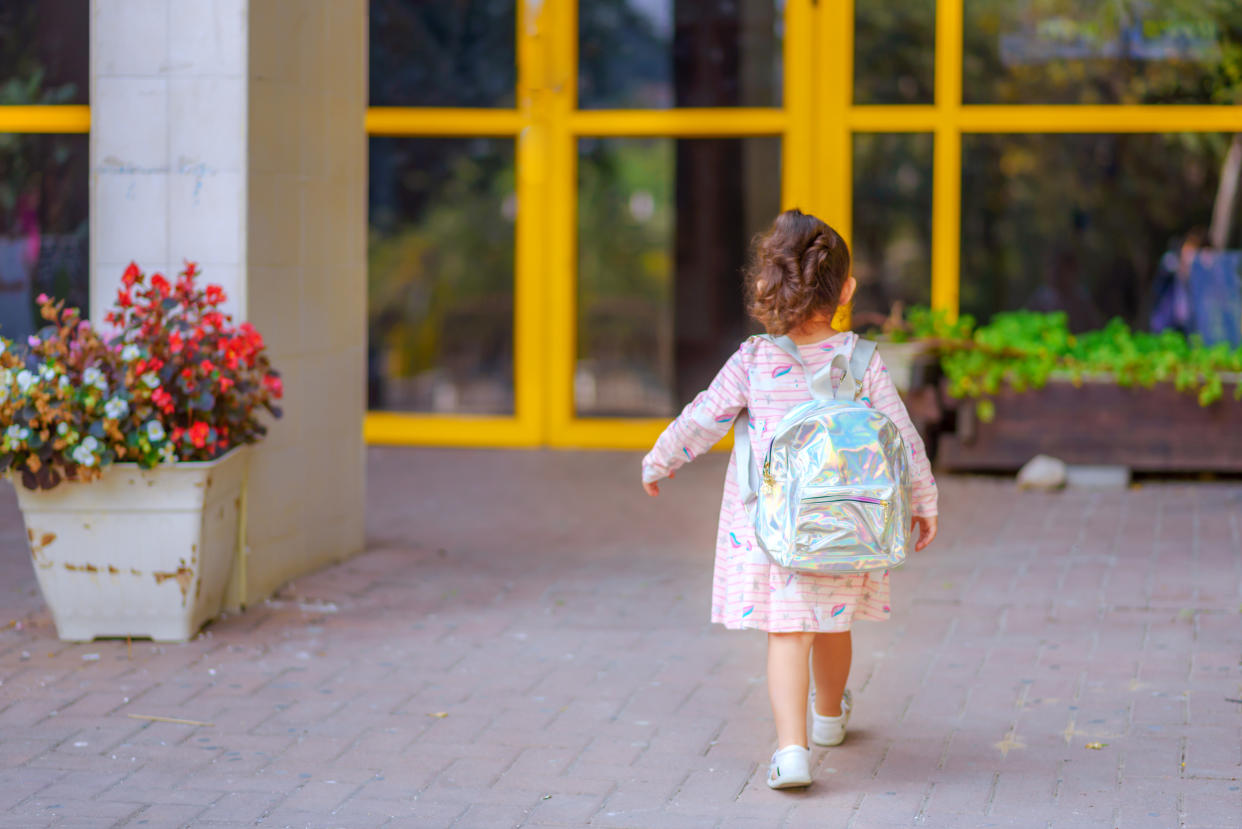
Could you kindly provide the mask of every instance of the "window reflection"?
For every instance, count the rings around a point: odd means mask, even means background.
[[[507,139],[372,138],[370,145],[370,229],[368,283],[369,344],[369,408],[425,412],[507,414],[513,412],[513,249],[516,209],[513,142]]]
[[[514,106],[516,80],[515,45],[515,0],[458,0],[454,2],[429,2],[425,0],[370,0],[370,103],[377,106],[510,107]]]
[[[934,97],[935,0],[871,0],[855,4],[854,101],[859,104],[895,104],[904,103],[931,104]]]
[[[0,105],[55,104],[88,104],[89,85],[88,80],[89,23],[90,19],[89,0],[4,0],[0,5]]]
[[[927,305],[930,301],[930,266],[932,178],[932,136],[928,134],[855,134],[853,144],[853,190],[854,196],[852,240],[853,272],[859,284],[853,306],[853,324],[859,330],[879,327],[911,305]]]
[[[1242,4],[1226,0],[1131,0],[1127,2],[1047,0],[965,0],[963,97],[967,103],[1016,103],[1149,104],[1166,103],[1233,104],[1242,101]]]
[[[1155,299],[1155,283],[1163,254],[1191,228],[1209,225],[1229,138],[1220,134],[1116,135],[964,135],[961,310],[983,319],[1000,310],[1066,310],[1073,330],[1096,328],[1115,315],[1140,328],[1146,328]],[[1236,230],[1226,245],[1237,245]]]
[[[88,224],[88,137],[83,135],[0,134],[0,334],[11,339],[25,338],[42,327],[36,298],[41,292],[62,299],[89,315]]]
[[[750,238],[769,224],[779,209],[779,140],[774,138],[720,139],[584,139],[579,143],[578,312],[578,360],[575,375],[575,402],[578,415],[668,416],[706,385],[751,328],[743,310],[741,279]]]
[[[579,4],[579,99],[581,108],[647,108],[745,106],[780,106],[784,0],[582,0]]]

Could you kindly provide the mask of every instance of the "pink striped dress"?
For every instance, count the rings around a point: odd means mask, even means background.
[[[849,630],[854,619],[883,620],[890,616],[889,572],[836,576],[819,576],[795,572],[773,564],[757,545],[736,484],[735,463],[731,458],[725,484],[718,530],[713,585],[712,621],[731,629],[756,629],[772,632],[836,632]],[[665,430],[643,462],[643,482],[656,481],[708,450],[728,432],[738,412],[748,408],[755,464],[761,463],[774,427],[788,409],[811,398],[803,370],[780,348],[758,337],[745,340],[705,391],[701,392]],[[911,454],[914,515],[937,515],[937,489],[923,445],[878,353],[872,359],[862,381],[862,400],[888,415],[899,428]],[[841,331],[824,340],[799,346],[800,354],[812,373],[830,362],[837,350],[851,351],[857,335]]]

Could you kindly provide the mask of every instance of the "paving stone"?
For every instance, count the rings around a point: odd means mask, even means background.
[[[804,791],[771,792],[763,781],[774,739],[765,683],[763,634],[726,632],[708,624],[712,538],[725,455],[713,455],[686,469],[654,500],[637,491],[635,454],[374,449],[369,451],[368,553],[285,585],[272,600],[220,619],[183,645],[125,642],[60,643],[38,596],[11,492],[0,493],[0,586],[0,617],[24,620],[0,634],[0,825],[241,827],[265,815],[261,827],[605,827],[885,829],[889,827],[1224,827],[1242,810],[1242,707],[1226,701],[1242,698],[1242,550],[1237,522],[1242,486],[1145,483],[1139,490],[1021,493],[983,477],[942,479],[942,538],[893,576],[893,620],[856,626],[852,682],[857,704],[846,744],[812,753],[815,783]],[[130,712],[211,722],[198,726],[132,720]],[[494,504],[489,521],[478,521],[469,504]]]

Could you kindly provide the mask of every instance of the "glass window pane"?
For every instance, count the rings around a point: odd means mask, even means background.
[[[461,0],[457,2],[427,2],[423,0],[370,0],[370,103],[376,106],[504,107],[514,107],[517,76],[516,57],[515,0]]]
[[[859,104],[934,103],[934,66],[935,0],[872,0],[855,4],[855,60],[854,101]]]
[[[514,228],[517,207],[514,186],[514,149],[512,139],[439,139],[374,137],[370,139],[370,184],[368,400],[371,409],[450,413],[512,414],[513,410],[513,310]]]
[[[1242,5],[1232,0],[1147,0],[1141,3],[1101,0],[965,0],[963,99],[968,103],[1057,103],[1112,104],[1169,103],[1230,104],[1242,101],[1242,58]]]
[[[744,313],[741,282],[751,237],[768,226],[779,210],[780,162],[779,138],[735,139],[582,139],[579,144],[578,321],[578,360],[574,379],[576,409],[579,415],[669,416],[706,385],[752,328]]]
[[[42,292],[61,299],[89,314],[88,221],[88,136],[80,135],[0,134],[0,333],[11,339],[25,338],[43,325],[35,299]]]
[[[963,135],[963,194],[961,310],[985,320],[998,310],[1066,310],[1073,330],[1092,329],[1117,316],[1145,329],[1158,293],[1162,257],[1191,229],[1209,225],[1230,137],[1217,134],[1040,135]],[[1226,244],[1237,245],[1236,230]]]
[[[590,0],[580,0],[579,9],[579,104],[582,108],[668,108],[672,107],[781,106],[784,0]]]
[[[859,331],[882,326],[885,320],[913,304],[929,305],[931,277],[930,268],[933,140],[931,134],[876,134],[862,133],[853,135],[853,225],[852,238],[853,272],[859,284],[853,305],[853,325]]]
[[[0,105],[47,104],[88,104],[89,39],[90,0],[6,0],[0,3]]]

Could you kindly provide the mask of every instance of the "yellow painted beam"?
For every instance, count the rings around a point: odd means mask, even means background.
[[[1157,106],[1129,105],[1082,106],[1074,105],[1045,106],[1039,105],[974,105],[961,107],[957,117],[962,131],[975,133],[1020,132],[1043,133],[1149,133],[1242,131],[1242,106],[1161,105]]]
[[[374,445],[401,445],[515,447],[536,446],[539,442],[538,435],[513,418],[457,415],[453,416],[379,411],[368,411],[364,418],[364,441]]]
[[[671,419],[624,419],[618,418],[596,419],[579,418],[572,421],[551,436],[550,445],[559,448],[576,449],[649,450]],[[724,451],[732,448],[732,431],[714,447],[714,451]]]
[[[854,83],[854,0],[835,0],[816,5],[820,18],[817,28],[820,33],[819,65],[811,67],[819,79],[816,113],[819,120],[815,154],[819,162],[815,172],[818,185],[815,213],[835,228],[852,248],[853,204],[852,156],[853,139],[848,119],[852,107]],[[832,323],[839,329],[850,328],[851,308],[842,305]]]
[[[788,125],[788,117],[782,108],[682,108],[662,110],[578,110],[570,113],[569,124],[571,131],[577,136],[661,136],[694,137],[772,135],[784,133]]]
[[[1242,107],[1226,106],[1157,105],[1147,106],[1110,105],[1100,106],[1061,105],[963,105],[954,110],[922,105],[868,105],[852,107],[848,115],[849,127],[856,132],[930,132],[955,125],[964,133],[1116,133],[1233,132],[1242,131]]]
[[[553,78],[551,82],[548,194],[543,220],[547,223],[547,257],[542,264],[541,276],[545,283],[545,329],[541,340],[544,384],[541,393],[545,396],[541,434],[546,444],[574,418],[574,374],[577,352],[577,306],[578,140],[568,125],[577,104],[577,3],[572,0],[549,0],[558,11],[558,25],[549,33]]]
[[[520,0],[517,10],[519,24],[517,28],[518,113],[522,127],[517,139],[516,177],[517,215],[515,243],[514,371],[516,416],[525,433],[539,436],[545,416],[544,411],[548,379],[543,356],[543,336],[548,324],[545,316],[546,298],[547,218],[549,207],[550,82],[552,71],[547,45],[548,34],[556,28],[554,3]]]
[[[864,105],[851,107],[847,115],[848,123],[851,130],[857,132],[894,133],[913,132],[932,132],[942,120],[940,114],[934,106],[926,105]]]
[[[813,179],[810,173],[814,155],[813,136],[815,122],[813,74],[810,70],[814,48],[815,29],[813,25],[814,8],[811,0],[788,0],[785,7],[784,32],[783,103],[787,119],[787,126],[781,146],[781,208],[808,207],[813,203]]]
[[[961,210],[961,134],[959,121],[962,111],[963,0],[937,0],[935,46],[935,109],[937,116],[934,135],[933,163],[932,274],[931,296],[932,306],[956,316],[959,311]]]
[[[35,105],[33,106],[0,106],[0,133],[89,133],[91,121],[89,105]]]
[[[365,130],[369,135],[390,136],[513,136],[519,133],[523,124],[523,113],[517,109],[419,108],[395,107],[369,107],[365,114]]]

